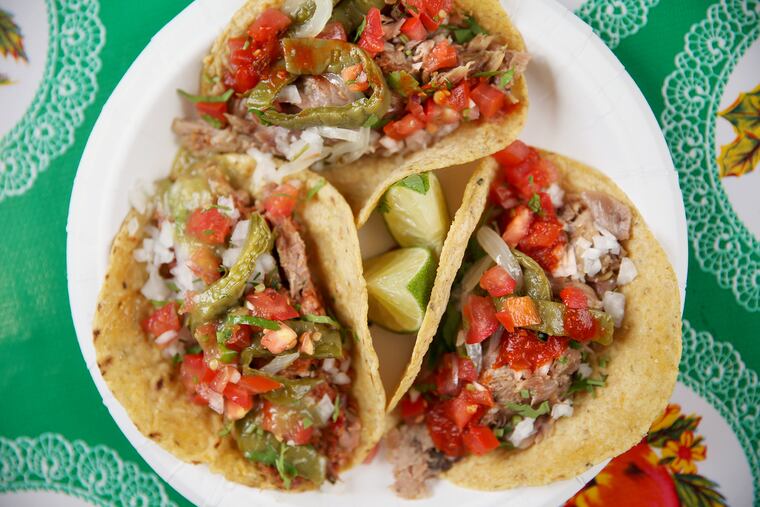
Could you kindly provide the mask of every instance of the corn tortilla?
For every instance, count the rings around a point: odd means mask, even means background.
[[[573,415],[555,421],[548,435],[527,449],[519,451],[496,450],[484,456],[469,456],[456,464],[443,476],[460,486],[481,490],[500,490],[526,486],[538,486],[574,477],[601,462],[628,450],[645,436],[651,424],[665,407],[675,385],[681,353],[681,325],[680,298],[676,276],[664,252],[631,201],[611,179],[591,167],[553,153],[541,152],[559,168],[562,188],[569,192],[596,190],[609,194],[629,206],[632,213],[631,238],[622,243],[639,272],[635,280],[620,289],[626,297],[626,311],[622,327],[616,330],[614,342],[603,352],[608,361],[606,385],[593,396],[585,393],[576,395]],[[460,245],[455,259],[442,256],[441,264],[461,265],[462,253],[474,228],[454,223],[447,239]],[[421,338],[401,386],[408,388],[418,373],[432,337],[427,331]],[[471,209],[476,222],[485,208],[485,198],[462,204],[462,209]]]
[[[364,157],[359,162],[327,168],[323,173],[327,180],[341,192],[353,210],[358,228],[366,222],[385,190],[393,183],[409,175],[466,163],[482,158],[505,147],[517,138],[525,123],[528,107],[527,85],[524,76],[519,75],[511,92],[520,101],[509,113],[492,120],[471,122],[460,125],[453,133],[443,138],[430,147],[401,157]],[[236,13],[230,23],[214,43],[209,54],[204,59],[200,86],[201,94],[218,94],[224,91],[219,82],[229,57],[228,39],[244,34],[248,26],[266,9],[283,5],[281,0],[249,0]],[[498,0],[455,0],[454,5],[474,16],[478,23],[490,33],[496,35],[510,50],[525,51],[524,41]]]
[[[134,260],[133,253],[142,243],[142,231],[149,218],[131,210],[113,242],[107,273],[99,297],[93,325],[93,338],[99,368],[110,389],[142,433],[182,460],[195,464],[206,463],[212,471],[223,474],[229,480],[260,488],[276,487],[237,448],[232,436],[218,436],[223,427],[223,418],[208,408],[191,403],[179,377],[179,369],[163,356],[141,329],[140,321],[148,315],[151,305],[139,292],[148,276],[144,266]],[[326,302],[341,323],[354,333],[353,362],[355,376],[352,392],[358,403],[362,425],[360,442],[350,466],[360,463],[377,443],[383,432],[385,397],[378,371],[378,364],[367,325],[367,300],[358,241],[350,209],[338,192],[327,183],[297,210],[309,255],[310,266]],[[304,172],[295,177],[304,182],[306,188],[313,188],[322,178],[312,173]],[[127,225],[137,219],[140,232],[131,237]],[[249,159],[247,164],[251,171],[255,164]],[[232,156],[240,162],[246,156]],[[300,489],[311,489],[305,483]]]

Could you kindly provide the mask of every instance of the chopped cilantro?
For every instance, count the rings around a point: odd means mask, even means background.
[[[605,358],[599,358],[598,363],[599,367],[602,368],[606,368],[607,366],[607,359]]]
[[[497,438],[502,438],[504,435],[504,428],[497,428],[493,430],[494,436]]]
[[[574,378],[570,387],[568,390],[568,395],[577,392],[585,391],[586,392],[593,393],[597,387],[604,387],[605,385],[606,376],[601,376],[603,377],[599,379],[589,378],[579,378],[581,377]]]
[[[155,308],[160,308],[167,304],[167,301],[157,300],[150,300],[151,305]]]
[[[246,39],[246,40],[242,48],[243,50],[247,50],[250,46],[250,39]]]
[[[223,123],[218,119],[214,117],[207,114],[203,114],[201,117],[202,119],[213,127],[217,129],[221,129],[223,127]]]
[[[505,89],[507,85],[511,83],[513,79],[514,75],[514,70],[510,69],[502,73],[497,82],[497,87],[501,89]]]
[[[384,214],[389,212],[390,210],[389,206],[387,202],[385,194],[384,194],[379,201],[377,207],[378,211]]]
[[[227,102],[232,95],[234,91],[233,89],[228,89],[224,94],[216,96],[209,96],[193,95],[180,89],[177,89],[177,92],[183,97],[192,103],[220,103]]]
[[[409,37],[404,34],[400,34],[399,36],[399,40],[405,44],[409,42]]]
[[[309,190],[307,194],[305,200],[309,200],[315,196],[326,184],[326,180],[324,178],[320,178],[316,184],[311,188]]]
[[[425,394],[423,393],[431,392],[435,390],[437,386],[433,383],[425,383],[421,384],[415,384],[414,387],[420,394]]]
[[[569,359],[568,356],[564,355],[557,360],[560,364],[565,364],[567,363]]]
[[[530,186],[534,185],[534,177],[533,175],[529,175],[528,180]]]
[[[578,350],[582,348],[582,346],[579,342],[575,340],[571,340],[569,343],[570,348],[577,350]]]
[[[183,362],[183,357],[181,354],[177,353],[176,355],[175,353],[172,359],[174,364],[179,364]]]
[[[531,397],[530,392],[528,389],[524,389],[520,390],[520,395],[523,399],[527,399]]]
[[[457,43],[464,44],[471,41],[477,34],[486,34],[487,32],[471,17],[467,17],[464,22],[468,26],[464,27],[446,25],[443,27],[452,30],[455,39]]]
[[[534,419],[542,415],[550,413],[549,401],[545,401],[536,409],[532,408],[530,404],[519,404],[510,402],[506,404],[507,408],[515,412],[519,415],[523,417],[530,418]]]
[[[187,354],[199,354],[202,352],[202,348],[198,345],[194,345],[189,348],[186,351]]]
[[[372,113],[362,125],[363,128],[372,128],[379,120],[378,116]]]
[[[313,420],[307,417],[303,420],[302,425],[304,429],[307,429],[313,425]]]
[[[543,214],[543,209],[541,203],[540,196],[535,192],[530,199],[527,204],[530,210],[535,213],[539,214]]]

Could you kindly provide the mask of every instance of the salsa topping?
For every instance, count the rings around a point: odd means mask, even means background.
[[[525,70],[529,55],[509,48],[496,36],[491,34],[449,0],[342,0],[333,6],[330,0],[288,0],[282,10],[267,8],[241,35],[229,39],[224,71],[220,77],[205,76],[210,94],[196,97],[184,93],[205,121],[175,120],[174,129],[184,146],[195,153],[244,152],[251,149],[295,162],[301,156],[289,147],[305,139],[315,154],[300,163],[306,166],[354,161],[368,152],[386,156],[420,150],[455,130],[460,124],[507,114],[520,101],[511,91],[518,76]]]
[[[388,439],[396,478],[395,491],[411,499],[426,493],[424,482],[468,454],[483,455],[496,449],[523,450],[542,438],[555,419],[571,415],[580,394],[592,395],[605,385],[607,361],[604,348],[612,343],[615,328],[623,323],[624,294],[615,289],[635,279],[635,266],[618,240],[628,237],[631,221],[629,208],[609,195],[596,192],[564,193],[556,166],[536,150],[518,141],[494,156],[502,167],[491,188],[490,201],[481,224],[466,253],[449,305],[416,382],[399,404],[403,423]],[[602,267],[571,265],[567,258],[586,260],[591,255]],[[423,436],[417,428],[424,423],[427,435]],[[416,470],[404,465],[415,462]]]
[[[143,330],[168,359],[172,358],[191,403],[207,406],[225,418],[225,433],[234,438],[241,452],[284,488],[306,481],[319,485],[325,480],[334,481],[357,447],[361,425],[352,391],[351,344],[346,330],[329,315],[309,271],[307,254],[296,216],[297,207],[307,191],[297,182],[266,186],[258,200],[232,183],[238,180],[234,163],[220,156],[210,160],[177,163],[169,179],[156,183],[156,194],[151,202],[152,216],[140,248],[133,253],[137,261],[144,262],[149,276],[140,292],[154,303],[142,323]]]

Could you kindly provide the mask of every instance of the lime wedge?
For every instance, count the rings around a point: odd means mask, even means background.
[[[438,178],[432,173],[410,175],[394,184],[387,190],[381,203],[380,208],[390,233],[401,247],[427,247],[439,256],[451,222],[442,189]]]
[[[391,331],[402,333],[413,333],[419,329],[426,309],[436,272],[436,258],[429,249],[417,247],[395,250],[365,261],[365,277],[367,282],[369,298],[369,319]]]

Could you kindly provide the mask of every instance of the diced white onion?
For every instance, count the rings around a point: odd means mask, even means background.
[[[327,358],[323,361],[322,368],[323,370],[327,372],[333,372],[337,371],[336,367],[335,366],[336,360],[333,358]]]
[[[584,272],[589,276],[593,276],[600,272],[602,268],[600,259],[601,253],[598,249],[592,247],[586,249],[581,256],[584,262],[583,266],[584,268]]]
[[[141,289],[141,294],[146,298],[150,300],[161,301],[168,300],[170,293],[170,291],[164,280],[159,274],[157,269],[153,267],[148,269],[149,276],[148,279]]]
[[[619,292],[605,291],[603,298],[603,303],[604,311],[611,315],[617,328],[621,326],[624,317],[625,307],[625,295]]]
[[[157,337],[154,341],[157,345],[163,345],[168,343],[173,340],[177,337],[177,331],[172,330],[168,330]]]
[[[266,153],[254,148],[249,148],[246,153],[255,160],[256,164],[253,176],[253,187],[258,188],[268,182],[277,182],[281,179],[273,157],[270,153]]]
[[[239,257],[242,252],[242,247],[233,247],[225,250],[222,254],[222,264],[228,268],[235,264]]]
[[[546,192],[549,196],[552,203],[555,208],[560,208],[563,204],[564,194],[564,190],[556,183],[552,183],[548,188]]]
[[[638,273],[635,265],[631,259],[627,257],[623,257],[621,260],[617,280],[617,284],[621,286],[629,283],[633,281],[636,277]]]
[[[362,137],[362,133],[361,129],[350,129],[325,126],[318,126],[313,128],[320,136],[328,138],[354,142],[359,141]]]
[[[221,196],[217,198],[217,203],[220,212],[233,219],[233,220],[237,220],[240,216],[240,212],[235,205],[234,200],[229,196]]]
[[[588,378],[592,375],[593,371],[591,367],[588,363],[581,363],[579,366],[578,371],[579,375],[583,378]]]
[[[540,375],[547,375],[551,367],[552,364],[553,363],[549,362],[542,365],[538,368],[536,369],[536,373]]]
[[[337,384],[338,385],[346,385],[350,383],[351,381],[350,377],[345,373],[339,371],[339,372],[333,375],[332,378],[333,383]]]
[[[323,31],[325,26],[332,15],[333,8],[333,4],[332,0],[312,0],[316,6],[313,15],[304,23],[297,26],[292,36],[299,38],[304,38],[315,37]],[[283,10],[291,16],[294,16],[302,4],[305,4],[304,0],[286,0],[283,6]]]
[[[361,128],[356,131],[348,131],[357,133],[356,139],[339,142],[331,146],[325,148],[325,155],[328,161],[332,163],[340,162],[345,163],[353,162],[372,150],[371,140],[372,134],[370,128]]]
[[[242,376],[240,372],[237,368],[234,368],[230,373],[229,383],[237,384],[240,380]]]
[[[322,424],[326,424],[332,416],[334,409],[334,405],[330,398],[326,393],[323,396],[317,404],[315,408],[318,415]]]
[[[189,267],[190,258],[186,246],[183,244],[177,244],[175,251],[177,259],[177,264],[171,269],[171,273],[174,278],[174,282],[179,290],[180,296],[184,296],[187,291],[192,291],[196,290],[195,284],[196,276]]]
[[[573,412],[573,408],[572,404],[568,401],[563,402],[554,404],[551,410],[551,415],[552,419],[558,419],[562,417],[567,417],[572,416]]]
[[[397,153],[403,149],[404,145],[403,141],[394,140],[390,137],[386,135],[381,138],[378,142],[382,146],[391,154]]]
[[[287,85],[281,90],[276,99],[276,100],[280,102],[284,102],[296,105],[300,105],[302,101],[298,88],[294,85]]]
[[[351,359],[350,357],[346,359],[341,361],[339,370],[346,373],[350,367],[351,363]]]
[[[534,425],[535,419],[531,418],[525,418],[518,423],[509,438],[510,443],[515,447],[519,447],[521,443],[535,433],[535,429]]]
[[[467,352],[468,357],[472,360],[475,366],[478,373],[480,373],[482,366],[483,356],[482,351],[482,347],[480,343],[470,344],[465,343],[465,347]]]
[[[200,396],[208,402],[208,405],[211,409],[220,414],[223,414],[224,410],[224,399],[222,395],[214,391],[208,386],[205,384],[200,384],[197,389]]]
[[[259,369],[264,373],[272,375],[276,374],[291,365],[295,361],[297,360],[300,354],[299,352],[292,352],[294,353],[285,354],[275,357],[267,364]]]
[[[592,237],[594,248],[599,250],[603,254],[608,252],[616,255],[620,253],[620,246],[616,238],[604,235],[596,235]]]
[[[502,336],[505,330],[503,326],[499,326],[496,332],[489,338],[485,353],[483,357],[483,368],[486,369],[491,367],[495,362],[498,357],[499,349],[501,342]]]
[[[128,191],[128,199],[133,208],[141,214],[145,214],[150,208],[150,197],[155,193],[155,185],[151,182],[147,183],[142,181],[137,181],[135,185]]]
[[[592,243],[585,238],[581,237],[576,240],[576,245],[580,250],[582,252],[586,250],[592,246]]]
[[[517,287],[521,287],[523,282],[523,273],[519,263],[507,245],[499,234],[489,227],[483,226],[477,232],[477,239],[479,244],[494,261],[500,266],[506,269],[509,274],[517,283]]]
[[[472,291],[478,284],[480,279],[485,271],[493,265],[493,260],[488,256],[484,256],[472,265],[465,274],[460,285],[463,296]]]
[[[569,277],[578,278],[578,268],[574,248],[571,246],[565,249],[563,258],[552,273],[553,276],[557,278]]]

